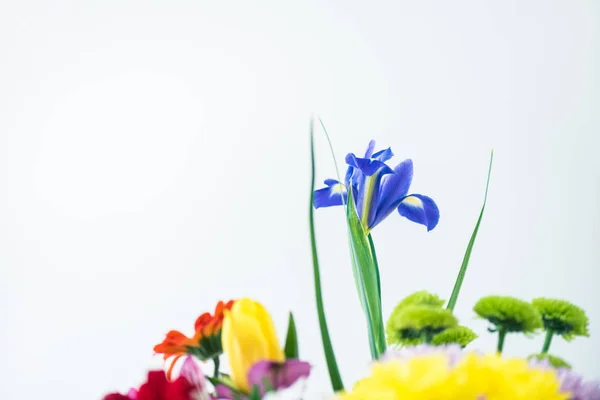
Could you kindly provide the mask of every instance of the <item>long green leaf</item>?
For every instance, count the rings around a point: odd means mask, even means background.
[[[299,350],[297,334],[296,327],[293,315],[290,311],[289,320],[284,351],[286,359],[299,359]]]
[[[368,239],[371,252],[374,263],[374,265],[376,272],[378,288],[379,300],[381,304],[381,282],[379,268],[378,261],[375,248],[373,239],[371,233],[368,234]]]
[[[367,322],[371,355],[375,361],[385,350],[386,345],[380,296],[380,289],[378,273],[366,233],[356,211],[352,192],[352,188],[349,188],[347,207],[347,219],[349,231],[349,244],[354,274],[360,301],[367,318]]]
[[[476,224],[467,247],[461,266],[454,285],[452,293],[448,302],[447,309],[453,310],[456,304],[467,269],[473,247],[475,242],[485,209],[493,161],[493,151],[492,149],[490,157],[486,186],[483,204]]]
[[[333,390],[337,392],[344,389],[342,380],[337,363],[328,329],[325,313],[323,299],[319,264],[316,241],[316,236],[314,222],[314,206],[315,174],[314,134],[313,127],[313,122],[311,119],[310,130],[311,166],[311,185],[309,209],[309,224],[311,244],[316,301],[319,324],[324,351],[328,370]]]
[[[370,234],[367,236],[368,240],[369,253],[371,256],[371,260],[366,257],[362,257],[364,252],[364,241],[359,238],[364,238],[365,233],[359,220],[355,228],[356,239],[363,243],[355,246],[353,240],[353,235],[351,227],[351,222],[348,217],[350,204],[344,204],[346,211],[346,217],[350,238],[350,248],[353,265],[353,272],[359,295],[360,302],[367,317],[368,330],[371,353],[374,359],[384,351],[386,345],[381,307],[381,289],[379,268],[373,241]],[[365,287],[363,275],[359,273],[358,265],[361,265],[370,277],[373,270],[375,274],[377,285],[377,295],[379,303],[378,310],[374,310],[375,304],[367,308],[366,300],[372,295],[372,290]],[[323,121],[319,118],[320,124],[325,134],[335,167],[338,181],[342,182],[331,140]],[[358,258],[356,249],[362,249],[363,253]],[[355,209],[353,215],[358,219]],[[356,207],[353,203],[351,207]]]

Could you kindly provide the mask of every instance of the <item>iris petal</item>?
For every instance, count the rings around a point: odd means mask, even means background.
[[[386,148],[388,149],[381,150],[372,155],[371,158],[383,162],[385,162],[392,158],[394,155],[390,148]]]
[[[327,186],[327,187],[314,191],[314,207],[318,208],[342,205],[346,202],[347,197],[347,193],[346,189],[343,184],[336,180],[332,179],[328,179],[324,182]]]
[[[374,218],[370,226],[372,228],[378,224],[397,208],[401,201],[407,194],[412,181],[413,173],[413,165],[412,160],[408,159],[403,161],[394,168],[395,174],[389,174],[382,177],[377,208]]]
[[[356,157],[353,153],[349,153],[346,157],[345,160],[347,164],[356,168],[360,170],[364,175],[369,176],[373,175],[380,170],[384,173],[393,173],[393,170],[383,162],[369,158],[362,158]]]
[[[412,221],[426,226],[428,231],[434,229],[438,222],[440,217],[439,210],[435,202],[429,197],[418,194],[411,194],[413,195],[406,196],[398,206],[398,212],[403,216]]]
[[[367,149],[365,153],[365,158],[371,158],[375,148],[376,142],[375,140],[371,140],[368,145]]]
[[[351,180],[352,182],[354,174],[355,170],[354,167],[350,166],[349,166],[346,173],[344,181],[347,187],[348,185],[349,187]]]

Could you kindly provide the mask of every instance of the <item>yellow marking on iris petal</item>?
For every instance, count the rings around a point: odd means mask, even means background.
[[[334,185],[331,190],[332,190],[332,193],[341,194],[345,193],[346,192],[346,188],[345,187],[342,183],[337,183],[339,184]]]
[[[401,202],[407,204],[414,207],[423,208],[423,204],[422,200],[414,196],[408,196]]]

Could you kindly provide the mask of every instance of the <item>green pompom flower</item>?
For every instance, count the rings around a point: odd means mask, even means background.
[[[527,360],[536,359],[541,361],[542,360],[546,360],[555,368],[565,368],[570,369],[572,368],[570,364],[563,359],[559,357],[545,353],[542,354],[534,354],[529,356]]]
[[[488,296],[480,299],[474,306],[474,310],[480,317],[486,319],[496,327],[489,330],[492,332],[497,331],[499,334],[498,346],[497,348],[498,352],[502,352],[505,337],[507,333],[512,332],[531,333],[535,332],[543,326],[540,313],[529,303],[519,299],[507,296]]]
[[[467,345],[478,337],[470,328],[463,326],[456,326],[447,329],[436,335],[432,338],[431,344],[435,345],[458,344],[464,348]]]
[[[422,290],[409,295],[399,302],[392,314],[398,310],[403,308],[409,305],[425,305],[434,307],[441,308],[445,302],[445,301],[435,294]]]
[[[544,298],[537,298],[532,300],[532,304],[541,315],[546,335],[542,349],[542,354],[547,353],[550,347],[553,335],[561,335],[565,340],[569,341],[573,340],[576,336],[589,336],[588,326],[590,322],[583,309],[569,302],[564,300]]]
[[[508,332],[516,332],[531,333],[543,327],[542,323],[541,316],[533,306],[529,303],[519,299],[507,296],[488,296],[480,299],[474,306],[474,311],[481,317],[486,319],[497,327],[497,329],[502,329]]]
[[[544,327],[546,331],[551,331],[555,334],[560,335],[567,341],[571,341],[577,336],[584,336],[589,337],[589,333],[588,329],[589,321],[583,309],[569,302],[564,300],[544,298],[537,298],[532,301],[532,305],[538,310],[542,317]]]
[[[440,333],[449,328],[454,327],[459,323],[451,311],[437,307],[425,305],[407,305],[399,309],[398,306],[389,318],[386,329],[387,336],[389,344],[404,345],[412,345],[422,343],[431,343],[435,335]]]

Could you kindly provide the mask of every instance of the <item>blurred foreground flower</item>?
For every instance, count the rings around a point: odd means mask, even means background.
[[[139,390],[131,389],[127,395],[116,393],[112,393],[105,396],[102,400],[210,400],[207,390],[206,381],[198,366],[191,357],[188,357],[184,363],[179,377],[173,381],[169,381],[164,371],[160,370],[156,371],[150,371],[148,374],[147,382],[140,386]]]
[[[344,184],[334,179],[324,180],[327,187],[314,191],[314,206],[317,208],[341,205],[347,203],[348,188],[352,188],[358,214],[367,233],[396,209],[400,214],[412,221],[426,226],[428,231],[434,229],[439,220],[439,210],[435,202],[429,197],[419,194],[408,194],[413,175],[413,164],[411,159],[404,160],[392,169],[385,162],[392,158],[393,154],[390,148],[373,153],[376,141],[372,140],[369,144],[364,158],[357,157],[354,153],[349,153],[346,157],[346,162],[349,166],[346,174]]]
[[[554,370],[531,366],[526,360],[517,358],[504,358],[497,354],[489,355],[467,352],[460,354],[460,346],[450,346],[439,348],[428,346],[422,346],[417,348],[404,350],[405,354],[396,352],[388,354],[372,366],[371,376],[359,381],[349,393],[342,394],[337,398],[345,400],[371,399],[426,400],[432,399],[459,400],[568,400],[570,395],[562,390],[557,374]]]
[[[218,356],[222,354],[221,337],[221,332],[225,311],[232,308],[234,301],[232,300],[226,303],[219,301],[215,309],[214,316],[207,312],[199,316],[195,323],[195,334],[191,339],[179,331],[173,330],[167,333],[166,337],[162,343],[156,345],[154,348],[155,353],[165,355],[162,357],[166,360],[171,357],[176,357],[172,360],[166,376],[170,379],[173,368],[177,360],[184,355],[193,355],[203,361],[214,359],[218,360]]]
[[[540,359],[534,358],[530,360],[530,364],[540,368],[555,369],[561,386],[561,391],[570,393],[569,400],[593,400],[600,399],[600,381],[584,381],[583,377],[570,370],[569,368],[555,368],[549,359]]]

